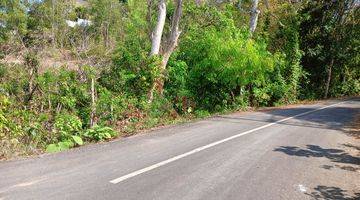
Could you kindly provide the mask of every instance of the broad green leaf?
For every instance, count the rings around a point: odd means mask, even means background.
[[[103,133],[105,134],[105,138],[108,139],[112,138],[111,137],[111,134],[108,132]]]
[[[60,148],[55,144],[51,144],[47,146],[46,151],[46,152],[50,153],[59,152],[60,150]]]
[[[59,142],[58,144],[60,152],[61,151],[69,149],[72,145],[71,142],[67,141],[62,141],[64,142]]]
[[[72,136],[72,137],[76,144],[81,145],[83,145],[83,141],[81,137],[77,136]]]

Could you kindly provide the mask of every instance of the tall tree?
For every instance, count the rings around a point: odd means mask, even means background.
[[[350,49],[354,49],[355,47],[345,42],[339,42],[349,40],[352,36],[350,31],[345,31],[350,21],[349,21],[351,14],[357,10],[353,0],[330,1],[324,0],[317,2],[309,2],[305,7],[303,11],[306,18],[301,25],[302,47],[304,53],[303,65],[310,74],[310,84],[314,84],[309,89],[313,90],[316,88],[318,94],[322,93],[322,97],[327,98],[331,94],[331,90],[335,82],[334,78],[339,76],[346,62],[345,56],[342,52],[348,51]]]
[[[161,45],[161,37],[162,37],[165,24],[166,14],[166,4],[165,0],[160,0],[158,8],[158,19],[152,35],[152,46],[150,56],[157,55],[161,55],[161,60],[160,69],[161,75],[165,71],[168,61],[171,55],[175,49],[178,43],[179,35],[180,37],[181,32],[179,28],[180,21],[182,14],[182,8],[183,4],[182,0],[176,0],[174,14],[173,14],[170,26],[170,31]],[[161,95],[163,92],[164,79],[160,75],[154,82],[149,92],[149,102],[152,102],[153,100],[155,90],[157,90]],[[160,54],[160,46],[162,46],[162,50]]]

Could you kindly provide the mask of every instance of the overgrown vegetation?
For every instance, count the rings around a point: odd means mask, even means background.
[[[248,21],[254,19],[249,9],[254,8],[251,1],[185,1],[127,0],[53,1],[49,0],[33,1],[23,1],[3,0],[0,4],[0,158],[31,154],[44,151],[55,152],[82,145],[87,142],[108,140],[117,136],[131,134],[135,131],[187,118],[203,117],[215,112],[245,108],[251,106],[272,106],[291,103],[301,99],[313,99],[360,94],[359,42],[359,4],[353,1],[303,1],[297,4],[286,1],[260,1],[258,8],[260,12],[255,31],[249,28]],[[158,24],[158,2],[167,4],[165,23],[159,52],[151,55],[154,45],[154,30]],[[181,21],[177,28],[176,17]]]

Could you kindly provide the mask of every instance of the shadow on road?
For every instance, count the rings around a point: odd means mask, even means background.
[[[286,154],[291,156],[308,157],[324,157],[328,159],[333,162],[345,164],[349,164],[360,165],[360,158],[358,157],[353,156],[339,149],[329,149],[323,148],[317,145],[307,145],[307,149],[303,149],[299,147],[293,146],[281,146],[273,150],[277,152],[282,152]]]
[[[337,187],[333,187],[323,186],[321,185],[314,188],[314,192],[313,192],[309,194],[307,192],[307,195],[317,200],[359,200],[360,198],[360,193],[356,193],[353,195],[349,195],[348,196],[347,191]]]
[[[357,115],[360,115],[360,108],[351,105],[359,105],[360,99],[356,99],[347,102],[346,105],[342,104],[322,110],[320,110],[315,114],[303,115],[295,117],[291,120],[283,122],[279,122],[278,124],[293,126],[306,127],[327,129],[340,130],[346,132],[349,127],[347,125],[354,120]],[[314,111],[320,107],[296,107],[292,108],[281,108],[272,110],[262,111],[258,112],[266,115],[230,116],[219,116],[213,121],[223,121],[233,123],[244,123],[243,120],[257,122],[272,123],[284,118],[291,117],[295,116],[302,113],[310,112]]]
[[[360,151],[360,146],[355,145],[348,143],[347,144],[343,144],[343,146],[350,148],[352,148],[358,151]]]
[[[358,139],[360,139],[360,112],[358,113],[357,113],[352,122],[345,125],[347,126],[344,127],[344,131],[349,135]],[[358,149],[356,150],[360,151],[360,147],[358,146],[350,146],[353,148]]]
[[[330,170],[335,168],[348,171],[353,172],[355,172],[359,171],[360,173],[360,167],[355,167],[347,165],[342,166],[340,165],[321,165],[323,166],[319,166],[324,169]]]

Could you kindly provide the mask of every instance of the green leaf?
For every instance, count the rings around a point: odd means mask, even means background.
[[[62,141],[64,142],[59,142],[58,144],[60,151],[67,150],[72,146],[72,143],[68,141]]]
[[[111,138],[111,134],[109,132],[105,132],[104,135],[106,139],[110,139]]]
[[[79,146],[83,145],[83,141],[81,137],[77,136],[72,136],[72,137],[76,144],[81,145]]]
[[[46,152],[50,153],[59,152],[60,151],[60,147],[59,149],[58,145],[54,144],[51,144],[47,146],[46,151]]]

